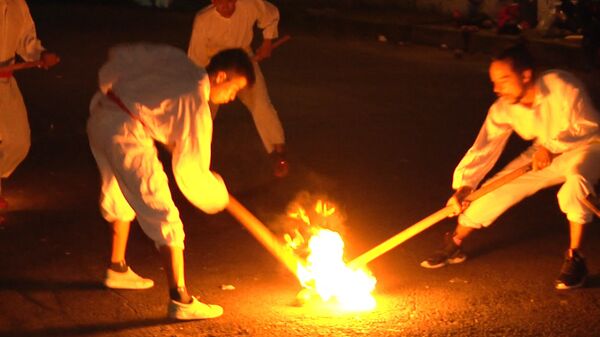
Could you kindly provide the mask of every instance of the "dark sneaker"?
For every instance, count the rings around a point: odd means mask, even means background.
[[[577,250],[568,249],[561,270],[560,274],[556,282],[555,288],[559,290],[567,290],[582,287],[585,283],[588,272],[584,258],[580,254]]]
[[[423,267],[433,269],[443,267],[449,264],[456,264],[464,262],[467,258],[467,257],[458,245],[455,244],[452,238],[453,237],[452,233],[446,233],[444,237],[444,248],[436,252],[431,256],[419,264]]]

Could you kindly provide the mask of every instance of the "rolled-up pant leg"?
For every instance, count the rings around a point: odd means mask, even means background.
[[[97,111],[90,119],[88,123],[88,133],[90,140],[90,145],[100,171],[102,180],[101,201],[101,210],[104,217],[107,221],[123,220],[128,221],[137,216],[140,225],[145,234],[153,240],[157,246],[170,246],[184,248],[184,233],[178,210],[173,202],[168,185],[168,180],[161,163],[158,159],[157,151],[151,138],[146,135],[142,126],[130,120],[124,112],[111,112],[106,114],[105,119],[101,118],[102,111]],[[109,114],[120,113],[124,114],[118,118],[110,118]]]
[[[30,148],[30,131],[26,109],[20,91],[14,78],[0,79],[0,178],[8,178],[16,168],[25,158]]]
[[[260,137],[267,152],[272,153],[275,144],[285,144],[285,138],[283,128],[277,113],[270,100],[267,89],[264,77],[257,63],[253,62],[256,77],[256,81],[253,86],[246,87],[237,94],[242,103],[247,107],[251,114]]]
[[[589,194],[594,194],[594,186],[600,177],[600,143],[593,143],[568,152],[556,158],[556,163],[565,174],[565,182],[561,187],[557,195],[560,208],[562,212],[566,214],[568,220],[575,223],[584,224],[592,221],[593,213],[581,200],[585,199]]]

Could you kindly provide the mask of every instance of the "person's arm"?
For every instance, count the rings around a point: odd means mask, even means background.
[[[490,110],[482,127],[474,143],[462,159],[454,171],[452,187],[455,191],[446,204],[454,208],[455,215],[459,214],[469,206],[469,202],[465,199],[477,186],[483,178],[492,168],[500,156],[508,139],[512,132],[512,127],[499,121],[495,115],[496,105],[493,105]]]
[[[512,127],[507,123],[503,122],[497,113],[498,106],[495,103],[491,108],[481,129],[474,143],[462,159],[454,171],[452,187],[455,190],[468,187],[472,189],[476,188],[481,181],[485,176],[493,167],[500,156],[512,132]]]
[[[279,11],[274,5],[266,1],[260,0],[256,0],[257,20],[257,25],[262,31],[263,41],[260,47],[256,50],[254,59],[257,61],[270,57],[272,52],[272,40],[278,37],[278,33]]]
[[[22,18],[22,24],[20,29],[16,53],[24,60],[29,62],[40,60],[43,51],[45,50],[40,41],[37,37],[36,32],[35,25],[25,1],[20,2],[16,2],[16,4],[19,8]]]
[[[199,108],[197,100],[187,97],[182,99],[178,106],[182,109],[199,109],[199,112],[190,112],[182,113],[189,118],[180,121],[181,125],[178,139],[173,149],[172,158],[173,171],[177,184],[182,192],[190,202],[203,211],[210,214],[223,210],[229,202],[229,194],[222,178],[217,174],[210,171],[212,127],[212,119],[206,102]]]
[[[554,123],[558,123],[562,124],[559,132],[551,137],[551,141],[555,142],[556,152],[563,152],[569,150],[589,141],[592,137],[598,137],[600,122],[598,114],[594,107],[591,99],[583,87],[582,83],[575,83],[565,82],[563,87],[555,89],[556,94],[552,94],[555,104],[561,113],[553,115]]]

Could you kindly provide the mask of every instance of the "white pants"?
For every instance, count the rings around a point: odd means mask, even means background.
[[[120,221],[132,221],[136,216],[144,233],[154,241],[157,246],[168,246],[184,248],[184,233],[178,210],[172,199],[168,184],[168,178],[159,159],[154,142],[142,125],[101,94],[96,94],[90,107],[90,116],[87,126],[88,135],[91,149],[100,171],[102,183],[101,188],[100,208],[103,216],[108,222]]]
[[[0,178],[8,178],[16,168],[25,158],[30,148],[30,131],[26,109],[19,89],[15,79],[11,78],[0,78]]]
[[[245,88],[238,92],[237,96],[250,112],[254,121],[256,127],[267,153],[271,153],[274,149],[274,144],[285,144],[284,132],[277,113],[270,100],[267,89],[265,79],[257,62],[253,62],[256,79],[254,85]],[[219,106],[211,104],[210,107],[214,120]]]
[[[554,158],[550,166],[538,171],[531,171],[472,202],[470,206],[460,215],[458,220],[460,225],[475,228],[488,227],[503,213],[518,202],[542,189],[563,183],[557,195],[560,208],[569,221],[582,224],[592,221],[593,214],[581,201],[594,192],[594,185],[600,177],[600,143],[593,143],[564,153]],[[492,179],[503,175],[526,164],[531,161],[534,149],[530,148],[510,163]]]

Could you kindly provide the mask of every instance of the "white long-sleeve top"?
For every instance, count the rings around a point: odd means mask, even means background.
[[[30,14],[28,6],[24,0],[0,0],[0,66],[6,66],[14,63],[15,54],[17,54],[26,61],[34,61],[39,60],[41,53],[44,49],[36,34],[35,25]]]
[[[223,209],[228,202],[228,192],[222,179],[210,171],[212,131],[212,120],[208,104],[210,86],[206,72],[192,63],[183,51],[167,45],[141,44],[129,44],[113,48],[109,54],[109,60],[99,71],[99,88],[105,94],[110,90],[125,104],[132,114],[144,124],[146,132],[154,139],[172,148],[172,166],[177,183],[183,194],[197,207],[208,213],[214,213]]]
[[[454,171],[452,187],[457,189],[463,186],[476,187],[492,168],[500,156],[509,138],[513,131],[526,140],[533,140],[535,144],[543,146],[553,153],[560,153],[568,151],[591,142],[600,141],[600,118],[582,84],[570,73],[558,70],[551,70],[542,74],[535,82],[536,90],[536,97],[531,108],[518,104],[512,104],[501,98],[497,99],[490,109],[482,127],[474,143],[460,162]]]
[[[231,18],[225,18],[218,13],[213,5],[208,6],[198,12],[195,18],[188,51],[188,55],[197,65],[205,67],[216,53],[226,49],[235,48],[241,48],[252,54],[250,46],[253,38],[253,28],[256,23],[261,30],[264,39],[275,39],[278,35],[279,10],[272,4],[263,0],[237,0],[235,10]]]

